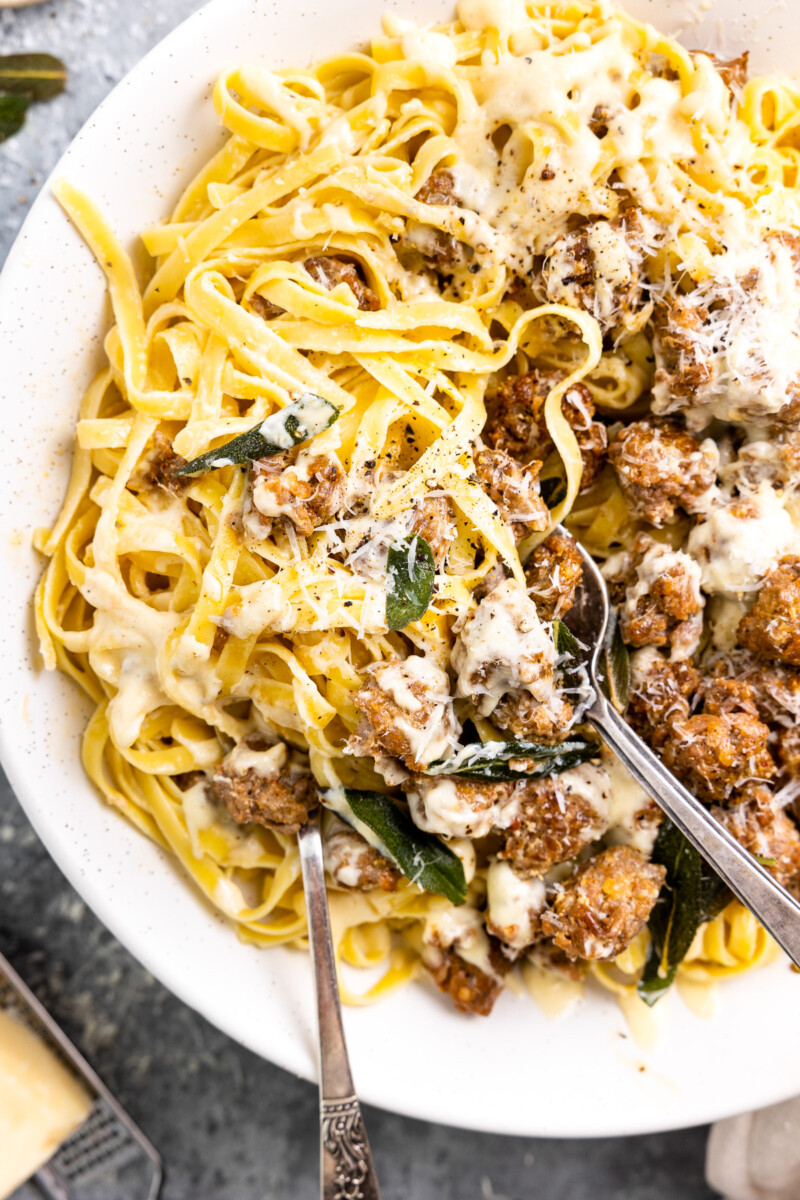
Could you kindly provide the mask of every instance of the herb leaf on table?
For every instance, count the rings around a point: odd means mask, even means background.
[[[58,58],[48,54],[26,54],[0,55],[0,143],[12,136],[22,128],[28,108],[32,103],[51,99],[62,92],[66,86],[67,70]]]
[[[51,99],[64,91],[67,79],[67,70],[63,63],[53,55],[41,53],[21,53],[8,55],[0,55],[0,91],[12,94],[25,95],[32,101],[43,101]]]
[[[24,124],[26,112],[31,102],[29,98],[23,95],[5,94],[0,94],[0,141],[7,139],[17,132]]]

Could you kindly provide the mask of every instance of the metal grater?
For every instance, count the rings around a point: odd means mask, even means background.
[[[64,1142],[53,1157],[33,1178],[40,1191],[51,1200],[121,1200],[158,1200],[163,1176],[160,1157],[152,1145],[4,957],[0,953],[0,1005],[11,1009],[48,1042],[51,1048],[82,1080],[94,1097],[91,1113],[79,1129]]]

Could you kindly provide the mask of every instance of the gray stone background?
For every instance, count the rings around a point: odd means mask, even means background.
[[[309,1200],[318,1194],[316,1088],[264,1062],[219,1033],[155,982],[89,912],[46,854],[4,780],[0,779],[0,946],[162,1152],[167,1169],[166,1200]],[[591,1142],[502,1138],[439,1127],[372,1109],[366,1115],[385,1200],[677,1200],[698,1200],[713,1196],[702,1179],[706,1130]],[[0,145],[0,266],[40,186],[68,143],[112,86],[151,46],[200,5],[190,0],[51,0],[44,4],[17,10],[0,9],[0,52],[49,51],[62,57],[71,71],[67,93],[49,104],[33,107],[22,133]],[[25,1186],[15,1200],[31,1200],[39,1193]],[[579,1083],[578,1064],[566,1066]],[[492,1104],[488,1095],[476,1098],[476,1104]]]

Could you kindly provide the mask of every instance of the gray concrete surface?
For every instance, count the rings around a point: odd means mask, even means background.
[[[155,982],[88,911],[43,850],[4,780],[0,779],[0,946],[157,1145],[167,1164],[166,1200],[311,1200],[316,1192],[316,1095],[313,1087],[260,1060],[219,1033]],[[477,1135],[405,1119],[380,1111],[367,1111],[369,1129],[386,1200],[703,1200],[713,1195],[702,1180],[706,1130],[594,1142],[534,1140]],[[0,145],[0,265],[34,197],[63,149],[107,91],[151,46],[199,5],[187,0],[52,0],[37,7],[0,11],[0,51],[45,50],[61,55],[71,70],[67,95],[32,110],[23,133]],[[31,1200],[39,1193],[25,1186],[15,1200]],[[491,1105],[491,1096],[476,1096],[476,1105]],[[564,1065],[577,1079],[580,1065]]]

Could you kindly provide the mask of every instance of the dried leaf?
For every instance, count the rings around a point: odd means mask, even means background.
[[[630,691],[630,660],[628,650],[622,638],[616,618],[611,618],[602,657],[602,681],[606,694],[616,709],[621,713],[627,708]]]
[[[65,89],[67,78],[67,69],[57,57],[47,54],[19,53],[21,54],[0,55],[0,92],[28,97],[30,101],[41,101],[50,99],[60,94]]]
[[[31,102],[27,96],[21,95],[0,94],[0,143],[18,132],[24,123],[27,110]]]

